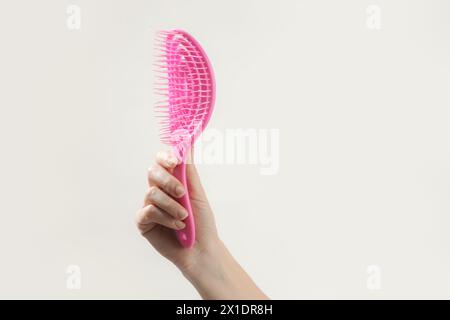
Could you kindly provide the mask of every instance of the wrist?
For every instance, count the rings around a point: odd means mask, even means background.
[[[234,299],[234,293],[239,291],[236,281],[239,277],[236,277],[236,269],[240,268],[223,243],[218,239],[208,243],[208,248],[200,252],[193,263],[182,271],[187,280],[197,289],[202,298],[207,299]]]
[[[204,299],[217,299],[221,300],[236,299],[268,299],[246,273],[232,256],[224,244],[218,239],[208,243],[209,247],[200,253],[194,263],[182,271],[184,275],[193,285]]]
[[[224,244],[217,236],[213,238],[208,240],[207,246],[200,248],[194,248],[198,251],[192,256],[191,262],[186,265],[179,268],[183,275],[191,282],[195,281],[201,277],[206,275],[209,271],[217,269],[217,266],[223,264],[225,259],[225,254],[227,250]]]

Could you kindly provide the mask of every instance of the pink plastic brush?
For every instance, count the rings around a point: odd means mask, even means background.
[[[189,197],[186,175],[186,158],[197,137],[205,128],[211,116],[215,100],[215,82],[212,67],[206,54],[196,40],[186,32],[181,30],[172,30],[157,32],[157,48],[158,52],[157,61],[158,74],[157,92],[165,97],[164,101],[157,103],[156,109],[161,115],[161,141],[173,147],[175,153],[181,162],[174,170],[174,176],[182,182],[185,187],[186,192],[184,196],[177,200],[188,212],[188,217],[184,220],[186,227],[182,230],[176,232],[177,238],[182,246],[188,248],[195,243],[195,224]]]

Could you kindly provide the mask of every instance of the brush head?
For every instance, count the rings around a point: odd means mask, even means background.
[[[207,56],[196,40],[185,31],[177,30],[159,31],[156,39],[157,55],[156,70],[158,74],[156,86],[156,92],[164,97],[163,101],[157,102],[156,109],[161,119],[160,139],[163,143],[173,146],[179,152],[179,156],[183,157],[185,153],[193,144],[196,138],[205,128],[211,115],[215,100],[215,82],[212,68]]]

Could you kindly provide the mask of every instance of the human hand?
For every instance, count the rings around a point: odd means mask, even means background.
[[[267,297],[256,285],[232,256],[226,247],[219,239],[212,211],[196,170],[189,156],[186,171],[190,200],[195,222],[196,238],[193,247],[188,249],[181,246],[176,238],[174,230],[183,229],[185,225],[181,222],[187,216],[187,212],[174,198],[181,197],[185,192],[183,185],[171,174],[178,163],[177,159],[172,152],[158,152],[155,163],[148,171],[148,179],[149,189],[145,196],[143,207],[137,213],[136,220],[138,228],[142,234],[159,253],[174,263],[194,286],[202,297],[206,299],[267,299]]]
[[[182,230],[185,226],[182,220],[187,217],[187,212],[175,199],[183,196],[185,192],[184,187],[172,174],[174,169],[179,163],[177,158],[172,152],[160,151],[156,157],[156,163],[148,169],[148,180],[149,188],[145,196],[143,207],[138,211],[136,219],[137,225],[142,234],[159,253],[174,263],[183,272],[193,268],[193,264],[200,260],[200,255],[204,254],[217,244],[218,238],[213,214],[195,167],[189,157],[186,167],[189,195],[194,216],[196,232],[196,239],[193,247],[189,249],[183,248],[176,239],[174,230]]]

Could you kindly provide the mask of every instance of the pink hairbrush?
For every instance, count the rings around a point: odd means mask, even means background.
[[[157,32],[157,43],[158,57],[157,66],[159,74],[156,92],[166,97],[163,101],[157,103],[156,110],[162,114],[160,123],[162,127],[160,135],[162,142],[171,146],[181,163],[174,169],[174,176],[182,182],[185,188],[186,192],[182,198],[176,199],[188,212],[188,217],[184,220],[186,227],[182,230],[176,231],[176,235],[181,245],[187,248],[192,247],[195,241],[195,223],[189,197],[188,187],[186,177],[186,158],[196,139],[205,128],[211,116],[215,100],[215,82],[212,67],[206,54],[196,40],[183,30],[172,30]]]

